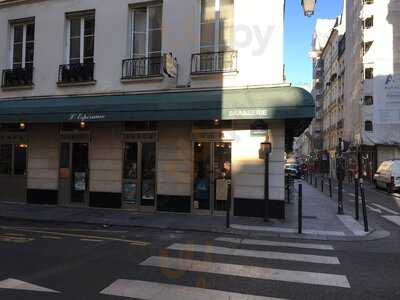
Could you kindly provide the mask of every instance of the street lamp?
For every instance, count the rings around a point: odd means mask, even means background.
[[[264,219],[265,221],[269,221],[269,156],[272,151],[272,144],[268,142],[264,142],[260,144],[260,148],[259,153],[260,159],[264,159],[265,165],[264,187],[264,205],[265,203]]]
[[[304,15],[308,17],[311,17],[314,13],[315,7],[317,0],[302,0],[302,6],[304,11]]]

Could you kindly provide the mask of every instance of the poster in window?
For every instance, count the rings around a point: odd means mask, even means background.
[[[135,183],[125,183],[123,187],[124,197],[125,201],[133,204],[137,204],[137,184]]]
[[[77,191],[85,191],[86,189],[86,173],[84,172],[75,172],[74,179],[74,189]]]
[[[226,201],[228,198],[228,181],[224,179],[217,179],[216,182],[216,200],[222,201]]]
[[[144,179],[142,183],[142,198],[151,200],[155,199],[155,194],[154,185],[155,187],[154,180],[152,179]]]

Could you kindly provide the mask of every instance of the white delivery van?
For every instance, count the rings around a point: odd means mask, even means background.
[[[396,190],[400,190],[400,160],[391,160],[382,162],[374,176],[374,181],[377,188],[384,188],[390,193]]]

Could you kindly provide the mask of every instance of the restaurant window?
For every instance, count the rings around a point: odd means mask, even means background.
[[[132,26],[131,33],[132,31],[131,44],[131,54],[132,58],[157,57],[161,57],[161,46],[162,24],[162,3],[139,7],[132,8],[131,19]]]
[[[21,68],[32,69],[33,66],[34,54],[35,24],[33,20],[28,21],[14,22],[11,25],[11,55],[12,69],[19,69]]]
[[[233,50],[234,44],[234,0],[201,0],[201,39],[200,48],[201,52],[216,52]]]
[[[67,26],[68,30],[67,43],[67,50],[68,60],[69,64],[90,63],[94,63],[94,50],[95,28],[95,16],[94,12],[89,12],[87,13],[75,13],[67,14]]]
[[[26,175],[26,151],[28,146],[25,144],[0,144],[0,175]]]

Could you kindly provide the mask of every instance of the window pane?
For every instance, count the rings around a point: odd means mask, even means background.
[[[138,151],[137,147],[137,143],[126,143],[125,145],[124,158],[124,169],[123,176],[124,174],[124,179],[137,179],[137,155]]]
[[[154,30],[149,32],[149,52],[157,52],[161,51],[161,30]]]
[[[18,42],[22,42],[23,40],[23,25],[14,25],[14,43]]]
[[[155,180],[156,174],[155,176],[156,160],[156,150],[155,143],[144,143],[142,150],[143,155],[142,156],[142,199],[155,199]],[[154,204],[152,201],[148,204]]]
[[[134,10],[134,31],[137,32],[146,32],[146,17],[147,13],[146,12],[146,8],[139,8]]]
[[[94,38],[93,36],[89,36],[84,38],[84,57],[93,57],[94,53]]]
[[[26,152],[27,146],[23,144],[21,145],[15,145],[14,152],[14,174],[17,175],[25,175],[26,173]]]
[[[34,41],[34,37],[35,25],[33,24],[27,24],[27,30],[26,37],[26,41]]]
[[[71,38],[70,41],[70,58],[72,59],[81,57],[80,56],[80,38]]]
[[[234,48],[233,47],[234,41],[234,30],[233,25],[231,22],[227,21],[221,21],[220,23],[219,42],[220,46],[220,50],[223,51]]]
[[[33,62],[34,56],[34,42],[27,42],[26,45],[26,59],[25,57],[26,62]]]
[[[94,16],[90,16],[85,18],[85,22],[84,34],[87,35],[94,35],[95,29],[95,18]]]
[[[201,25],[201,47],[209,46],[213,46],[215,43],[215,25],[212,21],[212,23],[205,23]]]
[[[74,19],[70,19],[70,36],[73,37],[79,37],[80,35],[81,19],[79,18],[72,18]]]
[[[14,63],[13,65],[13,69],[15,69],[22,68],[22,64],[20,63]]]
[[[142,55],[144,56],[146,52],[146,34],[144,33],[135,33],[134,36],[134,55]]]
[[[1,174],[11,175],[11,171],[12,161],[11,163],[12,157],[12,145],[10,144],[3,144],[1,145],[0,146],[0,174]]]
[[[220,0],[220,19],[223,20],[233,20],[234,8],[234,0]]]
[[[159,6],[149,7],[149,28],[152,29],[161,28],[162,26],[162,7],[160,4]]]
[[[18,62],[22,62],[22,51],[23,47],[22,43],[18,43],[20,44],[14,44],[13,57],[13,61],[14,63]]]
[[[68,143],[63,143],[61,144],[60,153],[60,168],[69,168],[70,166],[70,144]]]
[[[79,64],[80,62],[80,58],[75,58],[77,59],[70,59],[70,64]]]
[[[213,21],[215,18],[215,0],[202,0],[201,5],[201,20],[202,22],[209,21]]]

